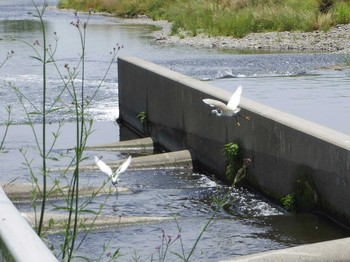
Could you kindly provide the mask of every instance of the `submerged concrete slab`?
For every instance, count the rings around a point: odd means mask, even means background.
[[[191,153],[187,150],[182,150],[180,151],[171,152],[149,155],[145,156],[133,157],[131,162],[127,170],[154,169],[193,169]],[[98,167],[94,164],[89,165],[84,165],[80,166],[80,170],[83,171],[94,170],[98,170]],[[115,161],[106,163],[113,169],[117,169],[125,160]]]
[[[31,201],[33,196],[32,194],[34,189],[34,185],[27,183],[20,184],[16,183],[17,184],[9,184],[1,185],[6,194],[11,200],[15,202],[24,201]],[[116,192],[116,188],[108,183],[109,184],[103,187],[91,186],[80,186],[79,191],[80,196],[90,196],[95,194],[99,195],[106,194],[112,194]],[[47,198],[52,199],[62,198],[68,191],[68,187],[63,188],[65,189],[59,190],[56,188],[52,189],[49,185],[48,189],[50,192]],[[118,187],[118,193],[124,193],[129,192],[127,188]],[[41,197],[40,190],[36,196],[39,198]]]
[[[124,153],[136,153],[140,155],[141,154],[152,154],[154,150],[154,147],[152,138],[148,137],[145,138],[135,139],[106,144],[99,145],[86,147],[85,150],[94,151],[116,151]]]
[[[250,255],[227,260],[220,260],[220,262],[330,262],[328,261],[337,262],[341,262],[350,261],[350,238],[342,239],[322,242],[313,244],[303,245],[295,247],[284,249],[258,253]]]
[[[133,157],[128,170],[163,169],[193,169],[191,153],[187,150],[179,151],[137,157]],[[34,185],[29,183],[12,183],[10,184],[5,184],[1,185],[8,196],[13,201],[30,201],[32,198],[32,193],[34,189]],[[79,192],[80,196],[89,196],[95,194],[107,194],[116,192],[116,188],[109,183],[107,183],[104,187],[94,186],[85,186],[87,185],[80,186]],[[68,192],[69,188],[67,187],[59,189],[57,187],[52,189],[49,185],[48,189],[49,193],[47,197],[50,199],[61,198]],[[80,168],[81,171],[99,171],[98,167],[94,164],[89,165],[82,165]],[[118,160],[120,161],[108,162],[107,164],[113,169],[117,169],[124,160]],[[126,193],[130,190],[126,188],[118,187],[118,193]],[[37,194],[37,197],[41,197],[40,193],[41,191],[41,184],[40,189]]]
[[[159,223],[173,220],[173,217],[161,217],[153,216],[155,217],[142,216],[138,217],[122,216],[98,215],[99,216],[85,215],[80,215],[78,219],[81,223],[85,225],[84,229],[92,229],[96,230],[105,228],[116,227],[120,227],[124,226],[146,224],[155,223]],[[44,218],[44,229],[48,231],[48,233],[54,233],[60,231],[64,229],[64,224],[67,220],[68,214],[56,213],[50,212],[46,212]],[[33,228],[35,225],[35,213],[31,212],[21,212],[22,215],[30,224]]]

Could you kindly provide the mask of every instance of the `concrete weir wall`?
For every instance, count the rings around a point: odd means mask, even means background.
[[[259,191],[277,200],[295,191],[296,182],[303,178],[312,188],[313,197],[317,204],[318,208],[336,220],[346,225],[350,226],[350,136],[338,132],[294,116],[244,98],[244,87],[241,102],[242,114],[251,116],[251,121],[241,120],[241,127],[236,125],[234,118],[208,116],[211,108],[202,102],[202,98],[213,98],[227,102],[232,94],[229,92],[149,62],[133,57],[125,57],[118,60],[120,118],[124,124],[142,134],[148,132],[155,142],[171,151],[188,149],[200,166],[224,178],[226,163],[223,153],[224,145],[231,142],[238,143],[243,150],[244,157],[248,157],[252,160],[247,179],[249,184]],[[144,127],[137,116],[144,111],[148,119],[148,129]]]

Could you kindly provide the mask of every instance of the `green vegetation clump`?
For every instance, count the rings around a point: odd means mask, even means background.
[[[146,15],[155,20],[164,19],[173,22],[172,30],[172,34],[176,34],[183,30],[189,32],[194,36],[201,32],[211,36],[226,36],[243,37],[252,32],[287,31],[301,31],[306,32],[316,30],[321,30],[326,31],[333,26],[337,24],[344,24],[350,22],[350,5],[349,1],[341,0],[287,0],[283,1],[275,0],[195,0],[191,1],[183,0],[147,0],[143,1],[133,0],[59,0],[59,8],[70,8],[87,11],[90,7],[96,11],[102,11],[125,17],[132,17],[136,15]]]
[[[144,111],[140,112],[137,116],[137,117],[142,125],[143,127],[143,131],[145,136],[148,136],[149,135],[149,131],[148,118],[147,112]]]
[[[316,191],[315,186],[313,182],[309,176],[303,174],[300,177],[296,182],[294,192],[295,190],[295,202],[298,212],[310,212],[314,210],[317,206],[318,199],[318,195]]]
[[[281,198],[281,203],[287,210],[291,212],[304,213],[313,212],[318,207],[319,201],[319,196],[316,189],[313,179],[312,169],[308,167],[303,166],[298,169],[297,174],[298,172],[298,177],[295,182],[293,192]]]
[[[234,143],[229,143],[224,146],[223,152],[227,162],[226,175],[226,179],[228,182],[233,183],[236,175],[241,166],[242,159],[241,154],[242,156],[241,150],[238,144]]]
[[[289,211],[295,213],[296,211],[295,194],[289,194],[285,196],[281,199],[281,201],[282,205]]]

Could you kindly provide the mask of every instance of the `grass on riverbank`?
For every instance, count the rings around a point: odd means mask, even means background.
[[[59,8],[70,8],[78,10],[86,10],[91,7],[96,11],[105,11],[120,16],[125,16],[130,17],[140,14],[144,14],[155,20],[164,19],[173,22],[172,33],[175,34],[183,30],[190,32],[194,36],[201,32],[203,32],[211,36],[226,36],[243,37],[252,32],[285,31],[302,31],[306,32],[316,30],[326,31],[331,27],[337,24],[341,24],[350,23],[350,5],[349,1],[341,0],[287,0],[283,1],[277,0],[195,0],[191,1],[183,0],[146,0],[142,1],[136,0],[59,0]]]

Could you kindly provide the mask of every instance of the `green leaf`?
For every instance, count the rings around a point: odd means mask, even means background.
[[[35,56],[30,56],[30,58],[32,58],[41,62],[42,62],[44,61],[40,58]]]
[[[43,113],[36,111],[32,111],[34,112],[30,112],[27,114],[32,115],[40,115]]]
[[[50,110],[47,111],[47,114],[53,113],[59,110],[63,109],[63,107],[57,107],[59,108],[54,108]]]
[[[119,248],[118,248],[114,253],[112,257],[113,258],[118,258],[116,257],[120,255],[119,251],[121,249]]]

